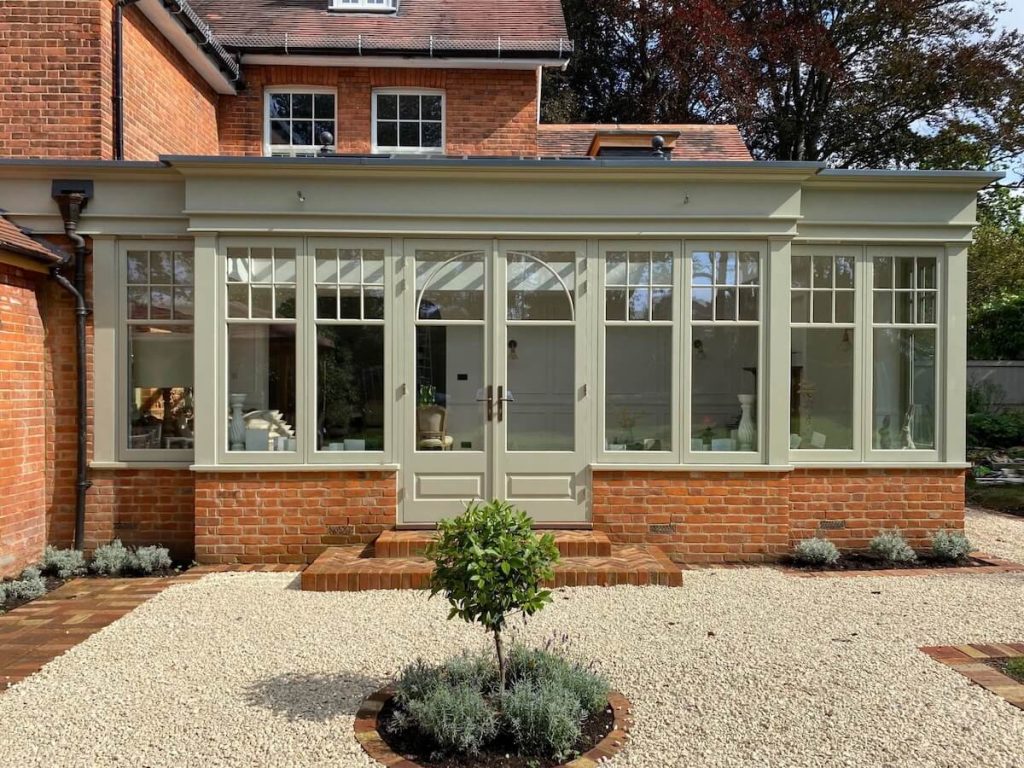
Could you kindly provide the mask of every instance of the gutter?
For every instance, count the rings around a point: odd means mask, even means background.
[[[84,542],[86,494],[91,485],[87,461],[87,377],[86,320],[90,312],[86,299],[85,260],[89,252],[84,239],[77,231],[82,212],[93,195],[93,181],[77,181],[55,180],[52,185],[51,196],[58,205],[64,225],[65,233],[74,245],[74,253],[63,259],[51,269],[51,277],[75,300],[76,366],[76,399],[77,413],[76,424],[77,440],[76,465],[74,549],[82,550]],[[70,266],[74,267],[73,283],[66,277],[64,271]]]

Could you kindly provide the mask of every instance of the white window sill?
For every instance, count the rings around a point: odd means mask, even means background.
[[[156,469],[186,470],[190,468],[191,464],[191,460],[183,461],[94,461],[89,463],[89,468],[93,470],[109,470]]]
[[[781,465],[747,464],[654,464],[632,463],[592,463],[588,467],[595,471],[651,471],[674,472],[791,472],[795,467],[789,464]]]
[[[198,465],[187,466],[194,472],[238,473],[265,472],[334,472],[369,471],[394,472],[400,470],[400,465],[396,464],[265,464],[251,463],[252,464]]]

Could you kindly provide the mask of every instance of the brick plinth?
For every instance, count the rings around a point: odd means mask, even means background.
[[[788,472],[658,472],[602,471],[593,475],[593,521],[595,529],[607,532],[613,543],[656,543],[676,562],[694,563],[770,561],[784,554],[800,539],[820,534],[844,549],[862,548],[883,528],[900,528],[914,547],[928,548],[931,535],[940,528],[963,529],[964,471],[940,469],[803,469]]]
[[[382,531],[395,526],[397,498],[395,472],[326,472],[197,473],[195,478],[196,558],[202,563],[310,563],[329,546],[369,543]]]

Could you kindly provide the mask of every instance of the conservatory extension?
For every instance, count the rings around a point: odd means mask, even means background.
[[[189,521],[199,561],[310,559],[326,543],[368,541],[383,528],[431,525],[475,498],[500,498],[525,508],[539,524],[600,528],[621,542],[657,542],[678,561],[765,559],[785,552],[794,540],[823,531],[845,546],[860,546],[882,527],[900,527],[915,541],[942,527],[963,525],[966,260],[978,189],[994,178],[988,173],[832,171],[807,163],[510,160],[170,157],[156,163],[63,166],[59,160],[4,166],[0,205],[25,226],[60,232],[61,221],[47,194],[53,178],[88,178],[96,186],[79,224],[93,251],[92,474],[116,509],[132,508],[131,494],[151,476],[179,490],[167,515]]]

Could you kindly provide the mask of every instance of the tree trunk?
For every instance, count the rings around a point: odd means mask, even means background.
[[[493,632],[498,662],[499,680],[499,692],[504,693],[506,680],[506,668],[502,640],[500,630],[495,630]]]

